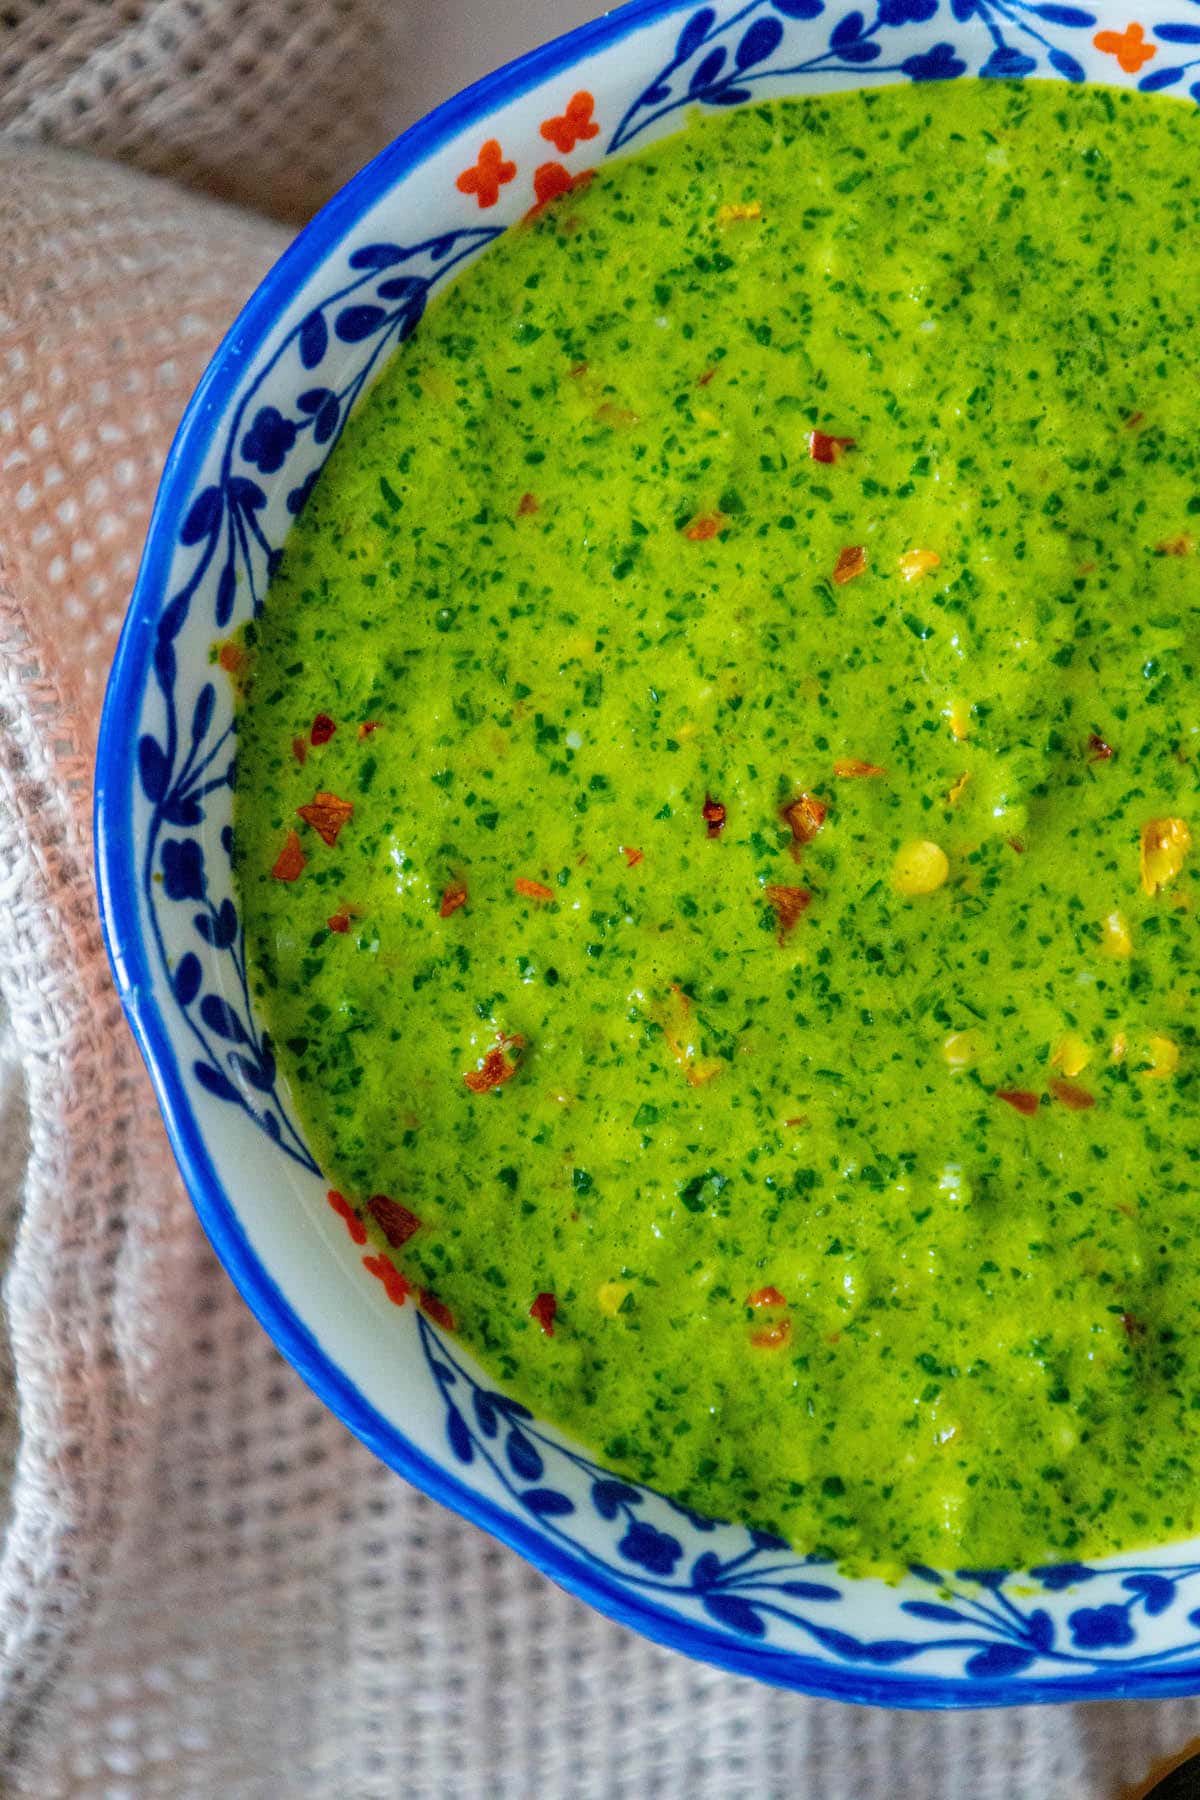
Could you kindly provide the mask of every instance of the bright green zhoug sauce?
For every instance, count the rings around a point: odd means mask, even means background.
[[[1185,825],[1200,829],[1200,559],[1200,120],[1192,107],[1104,90],[958,83],[749,107],[605,169],[471,266],[390,364],[316,485],[256,626],[240,732],[236,851],[255,990],[317,1156],[383,1246],[366,1201],[386,1193],[421,1221],[394,1261],[452,1312],[461,1338],[510,1390],[624,1471],[715,1515],[752,1521],[863,1569],[920,1561],[1014,1565],[1182,1535],[1200,1527],[1199,895]],[[321,791],[353,806],[332,845],[296,813]],[[810,842],[797,842],[781,809],[804,793],[828,807]],[[306,865],[294,881],[271,874],[293,828]],[[806,890],[808,908],[788,926],[767,888]],[[897,891],[897,853],[936,844],[913,857],[922,894]],[[855,440],[830,462],[813,459],[812,431]],[[539,1293],[557,1301],[551,1336],[529,1312]],[[866,568],[835,584],[842,552],[862,549]]]

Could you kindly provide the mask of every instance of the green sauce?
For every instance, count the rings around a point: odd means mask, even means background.
[[[750,107],[605,169],[473,265],[389,366],[317,483],[256,625],[241,732],[235,842],[254,986],[317,1157],[382,1247],[369,1197],[389,1195],[421,1222],[393,1260],[440,1303],[498,1381],[624,1471],[715,1515],[749,1520],[862,1569],[922,1562],[1024,1565],[1200,1529],[1200,1236],[1196,886],[1186,824],[1197,810],[1200,468],[1195,406],[1200,282],[1200,119],[1193,108],[1104,89],[959,83]],[[294,880],[271,874],[292,830],[305,866]]]

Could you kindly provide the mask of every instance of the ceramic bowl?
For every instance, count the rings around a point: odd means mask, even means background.
[[[665,1644],[742,1673],[820,1694],[921,1708],[1200,1690],[1200,1542],[1090,1563],[1008,1572],[914,1570],[898,1584],[852,1579],[764,1534],[697,1516],[613,1474],[496,1388],[462,1348],[390,1289],[357,1224],[332,1210],[249,994],[229,853],[234,750],[230,684],[212,662],[213,647],[260,606],[278,550],[358,398],[434,297],[504,229],[606,157],[640,150],[699,111],[859,85],[983,76],[1107,82],[1200,97],[1200,14],[1193,0],[1157,0],[1142,20],[1128,13],[1135,0],[867,0],[720,0],[709,6],[640,0],[528,56],[449,101],[379,155],[303,232],[245,307],[197,388],[170,453],[108,693],[98,758],[96,827],[101,904],[116,981],[157,1090],[177,1158],[212,1243],[264,1328],[333,1411],[399,1473],[508,1543],[575,1594]]]

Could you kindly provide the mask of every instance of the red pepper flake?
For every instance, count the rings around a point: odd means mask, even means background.
[[[791,1319],[782,1318],[752,1332],[749,1340],[752,1347],[772,1349],[780,1348],[789,1341],[792,1329]]]
[[[368,737],[381,727],[379,721],[365,721],[359,724],[357,735],[360,741]]]
[[[628,867],[633,867],[640,863],[643,859],[644,853],[639,849],[629,846],[621,846]]]
[[[814,840],[823,825],[829,810],[827,804],[810,793],[802,792],[786,804],[781,810],[781,815],[788,825],[792,834],[792,854],[798,861],[801,848]]]
[[[1145,416],[1144,412],[1140,411],[1135,411],[1126,417],[1124,421],[1124,429],[1129,430],[1136,430],[1144,420]]]
[[[327,1194],[327,1200],[332,1209],[344,1220],[350,1237],[355,1244],[362,1245],[367,1241],[366,1229],[345,1196],[336,1190],[330,1189]]]
[[[468,890],[463,882],[454,882],[447,886],[443,893],[439,907],[439,917],[448,918],[468,903]]]
[[[386,1256],[380,1254],[362,1257],[363,1266],[374,1276],[382,1282],[388,1299],[397,1306],[402,1306],[408,1296],[413,1291],[411,1285],[407,1279]]]
[[[1008,846],[1017,854],[1024,854],[1026,847],[1023,841],[1018,838],[1014,837],[1006,840]]]
[[[1031,1116],[1036,1113],[1039,1107],[1039,1100],[1037,1095],[1031,1092],[1022,1090],[998,1090],[995,1095],[1024,1116]]]
[[[1186,533],[1182,533],[1174,538],[1159,542],[1155,548],[1159,555],[1169,557],[1183,557],[1189,555],[1193,547],[1193,539]]]
[[[1090,761],[1099,762],[1111,760],[1114,754],[1113,747],[1101,736],[1093,731],[1089,736],[1087,746]]]
[[[573,378],[580,378],[588,372],[589,365],[587,361],[582,361],[571,367],[568,372],[569,376]]]
[[[840,779],[880,777],[886,776],[887,772],[886,768],[868,763],[857,758],[837,759],[833,765],[833,774]]]
[[[705,541],[713,538],[721,532],[727,523],[725,516],[719,512],[698,514],[684,529],[684,535],[687,540],[695,542]]]
[[[554,1294],[549,1292],[539,1292],[529,1310],[529,1316],[538,1322],[545,1336],[550,1337],[554,1336],[554,1319],[556,1315],[558,1303]]]
[[[783,1121],[785,1127],[792,1128],[804,1127],[808,1125],[809,1121],[807,1116],[799,1115],[798,1116],[790,1117]]]
[[[314,829],[327,845],[334,846],[341,830],[352,815],[354,809],[352,804],[327,791],[321,790],[315,794],[313,801],[296,809],[299,816]]]
[[[1145,1323],[1130,1311],[1123,1311],[1120,1315],[1120,1323],[1128,1339],[1132,1342],[1137,1339],[1145,1336],[1147,1328]]]
[[[449,1307],[430,1290],[421,1288],[418,1297],[418,1302],[421,1308],[436,1324],[449,1331],[456,1331],[456,1321]]]
[[[420,1229],[421,1221],[408,1208],[386,1195],[377,1194],[370,1197],[366,1204],[368,1210],[393,1248],[400,1248]]]
[[[336,731],[335,721],[328,715],[320,712],[313,720],[310,733],[310,741],[314,747],[322,745],[329,741]]]
[[[517,516],[529,516],[537,513],[540,509],[540,502],[532,493],[527,491],[521,495],[517,508]]]
[[[702,816],[705,822],[707,835],[710,839],[718,838],[726,825],[726,807],[707,793],[702,809]]]
[[[350,915],[347,910],[342,910],[327,919],[327,927],[330,932],[337,934],[347,934],[350,928],[351,920]]]
[[[867,556],[865,548],[861,546],[846,546],[840,552],[832,574],[832,580],[837,585],[845,585],[863,573],[867,566]]]
[[[494,1047],[485,1054],[481,1068],[467,1072],[464,1076],[464,1082],[473,1093],[485,1093],[511,1079],[517,1072],[517,1065],[508,1059],[502,1047]]]
[[[307,745],[304,738],[300,736],[295,736],[292,741],[292,752],[296,761],[300,766],[304,765],[307,755]]]
[[[773,1286],[768,1285],[751,1293],[747,1296],[746,1303],[747,1307],[756,1308],[770,1306],[782,1306],[787,1304],[785,1297]]]
[[[702,386],[707,386],[712,380],[717,372],[717,368],[714,366],[709,368],[697,378],[697,385]]]
[[[1077,1111],[1087,1110],[1095,1105],[1095,1097],[1085,1089],[1065,1079],[1055,1078],[1050,1081],[1049,1090],[1053,1097],[1070,1110]]]
[[[550,902],[555,898],[554,891],[551,887],[543,883],[523,877],[516,877],[514,887],[517,894],[523,897],[540,902]]]
[[[271,871],[272,876],[278,880],[290,882],[296,880],[306,866],[306,861],[298,835],[294,830],[289,830],[282,848]]]
[[[230,675],[236,675],[243,670],[248,659],[244,648],[235,640],[227,640],[219,646],[217,658],[219,666]]]
[[[855,446],[855,439],[847,437],[833,437],[819,430],[813,430],[809,437],[809,450],[812,460],[824,464],[836,464],[845,451]]]
[[[782,945],[812,901],[811,891],[800,887],[767,885],[765,889],[766,898],[775,912],[778,924],[778,941]]]

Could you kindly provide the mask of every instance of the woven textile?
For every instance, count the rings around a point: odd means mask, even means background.
[[[33,1800],[368,1800],[526,1800],[736,1800],[786,1795],[834,1800],[1113,1800],[1155,1760],[1200,1733],[1198,1703],[925,1717],[809,1702],[693,1665],[609,1624],[385,1471],[314,1400],[254,1324],[207,1249],[180,1187],[104,962],[92,892],[89,773],[103,684],[169,432],[219,333],[284,241],[279,228],[80,155],[0,148],[0,1249],[6,1268],[0,1374],[0,1789]]]

